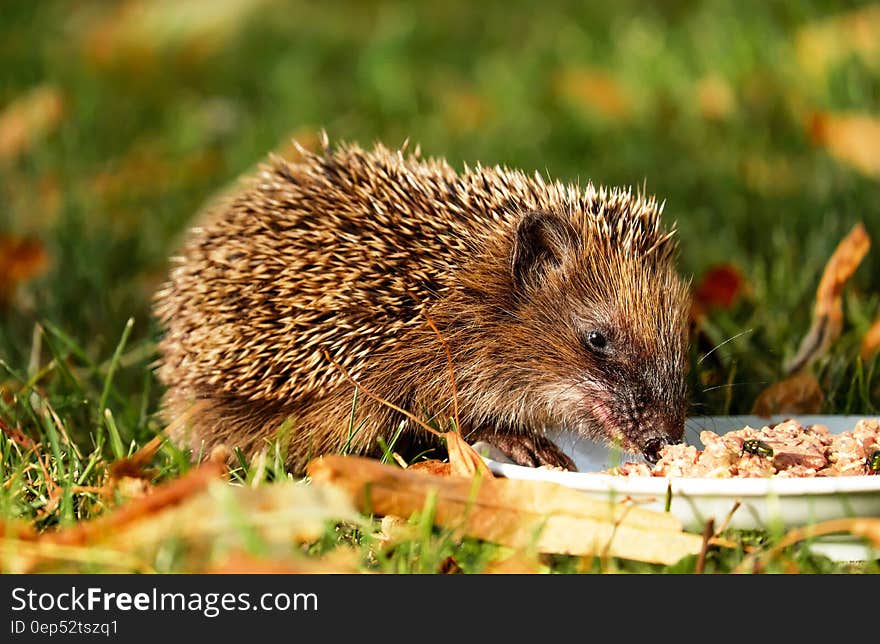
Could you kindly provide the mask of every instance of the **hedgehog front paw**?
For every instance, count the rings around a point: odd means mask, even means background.
[[[548,466],[573,471],[577,471],[575,464],[558,446],[545,436],[534,434],[521,434],[509,432],[501,432],[490,429],[480,429],[470,433],[467,438],[470,443],[484,442],[495,448],[516,464],[528,467]]]

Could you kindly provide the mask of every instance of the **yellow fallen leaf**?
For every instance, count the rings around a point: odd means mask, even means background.
[[[493,476],[485,462],[476,450],[456,432],[450,431],[442,434],[446,441],[447,450],[449,455],[450,475],[469,477],[479,474],[488,477]]]
[[[858,56],[865,63],[876,67],[880,61],[877,55],[880,51],[880,4],[873,4],[807,24],[796,33],[794,44],[797,59],[802,68],[813,76],[824,76],[836,64],[853,55]]]
[[[64,104],[60,91],[52,85],[41,85],[32,89],[9,104],[0,114],[0,160],[13,159],[26,152],[41,138],[53,131],[61,121],[64,109]]]
[[[105,13],[101,19],[83,31],[83,47],[87,60],[99,66],[115,66],[121,64],[141,66],[158,61],[157,54],[171,52],[182,54],[175,62],[198,62],[225,46],[255,12],[267,5],[267,0],[226,0],[222,2],[215,0],[129,0],[116,4],[113,10]]]
[[[88,563],[104,572],[149,571],[149,564],[171,540],[186,557],[187,572],[199,572],[212,568],[224,553],[247,550],[253,539],[278,556],[289,557],[291,544],[311,543],[324,534],[328,522],[344,521],[356,524],[362,521],[345,491],[326,485],[305,485],[300,482],[288,481],[253,488],[232,486],[217,478],[226,468],[209,461],[181,478],[157,487],[147,496],[131,501],[95,520],[81,522],[69,528],[38,535],[0,535],[0,570],[22,572],[53,572],[74,564]]]
[[[825,353],[840,335],[843,325],[842,291],[846,283],[852,276],[870,248],[870,239],[862,223],[858,222],[839,244],[827,263],[816,293],[812,325],[802,341],[796,354],[786,365],[787,374],[794,373]]]
[[[488,478],[441,477],[388,466],[371,459],[329,455],[310,462],[308,472],[314,481],[331,483],[349,491],[362,512],[407,516],[424,509],[427,498],[435,498],[433,523],[452,529],[459,534],[472,536],[513,548],[540,552],[594,556],[611,556],[671,565],[686,555],[699,553],[702,545],[702,537],[681,531],[681,523],[675,516],[591,496],[551,482]]]
[[[832,157],[870,177],[880,177],[880,118],[871,114],[853,113],[840,114],[834,113],[816,113],[810,118],[808,126],[813,140],[824,147]]]
[[[880,352],[880,318],[877,318],[862,338],[860,353],[863,361],[867,361],[873,357],[876,353]]]

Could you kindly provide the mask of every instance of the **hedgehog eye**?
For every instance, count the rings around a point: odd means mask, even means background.
[[[586,333],[585,338],[586,345],[593,350],[603,352],[607,347],[608,341],[605,335],[599,331],[596,330],[592,330]]]

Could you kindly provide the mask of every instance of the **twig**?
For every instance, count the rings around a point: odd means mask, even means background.
[[[721,526],[715,531],[714,536],[716,538],[727,529],[732,517],[741,504],[737,499],[722,522]]]
[[[450,347],[436,326],[431,317],[424,309],[423,314],[432,330],[435,332],[443,346],[446,353],[448,367],[450,372],[450,382],[452,390],[453,399],[454,417],[457,429],[460,433],[462,429],[459,416],[459,409],[458,405],[456,383],[453,362]]]
[[[704,570],[706,556],[709,546],[710,540],[714,533],[714,519],[710,518],[706,523],[704,529],[702,546],[696,563],[695,572],[697,574],[702,574]]]
[[[342,365],[332,358],[326,350],[323,350],[324,357],[340,370],[345,378],[355,386],[363,393],[372,399],[402,414],[435,436],[442,438],[443,434],[432,428],[411,413],[373,393],[365,388],[354,379]]]

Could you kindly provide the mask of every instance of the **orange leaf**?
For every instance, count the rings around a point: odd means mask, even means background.
[[[9,104],[0,115],[0,160],[12,159],[28,151],[34,143],[57,127],[63,115],[63,100],[58,89],[49,85],[42,85],[32,89]]]
[[[814,414],[820,411],[824,398],[824,394],[816,378],[810,374],[801,372],[772,385],[760,393],[753,406],[752,413],[766,417],[776,414]]]
[[[0,307],[8,305],[19,283],[29,280],[43,273],[49,265],[48,256],[43,245],[39,240],[0,236]]]
[[[632,110],[632,99],[622,87],[617,79],[606,71],[590,67],[575,67],[561,70],[555,77],[555,90],[557,94],[576,104],[614,120],[623,120],[629,117]]]
[[[409,466],[407,469],[415,471],[421,471],[436,475],[445,476],[449,476],[452,472],[450,463],[437,460],[427,460],[415,463]]]
[[[93,521],[79,523],[69,528],[45,534],[44,539],[59,544],[85,544],[102,538],[106,535],[115,533],[134,522],[162,512],[171,507],[177,506],[206,489],[210,483],[225,476],[228,468],[215,462],[207,461],[184,475],[154,489],[153,493],[129,502],[118,510]]]
[[[880,351],[880,318],[878,318],[864,335],[862,340],[860,352],[863,361],[868,361],[872,356]]]
[[[802,341],[796,354],[786,366],[787,373],[793,373],[825,353],[841,334],[843,323],[842,292],[845,284],[852,276],[866,254],[870,246],[870,240],[863,225],[859,221],[838,245],[826,266],[816,293],[812,325]]]
[[[867,64],[876,66],[880,49],[880,5],[876,4],[845,12],[822,20],[809,23],[798,31],[795,37],[795,49],[797,58],[801,66],[810,73],[819,76],[826,74],[832,66],[854,54],[862,58]]]
[[[4,434],[11,440],[20,446],[27,449],[36,449],[36,445],[33,440],[18,429],[10,426],[0,418],[0,430]]]
[[[434,523],[464,534],[518,549],[564,554],[619,557],[659,563],[673,563],[685,555],[699,553],[703,540],[699,536],[682,532],[680,521],[672,515],[590,496],[580,491],[550,482],[483,477],[469,480],[461,477],[442,477],[384,465],[375,460],[351,456],[329,455],[313,460],[308,467],[308,473],[314,482],[332,484],[349,492],[362,511],[383,515],[409,516],[424,509],[427,498],[435,499],[433,518]]]
[[[493,476],[485,462],[475,449],[470,445],[456,432],[449,431],[443,434],[446,440],[447,450],[449,455],[450,471],[451,475],[455,476],[472,477],[477,474],[489,477]]]
[[[880,118],[872,115],[855,113],[846,114],[816,113],[810,118],[808,129],[814,141],[823,146],[832,157],[854,168],[867,176],[880,177]]]

